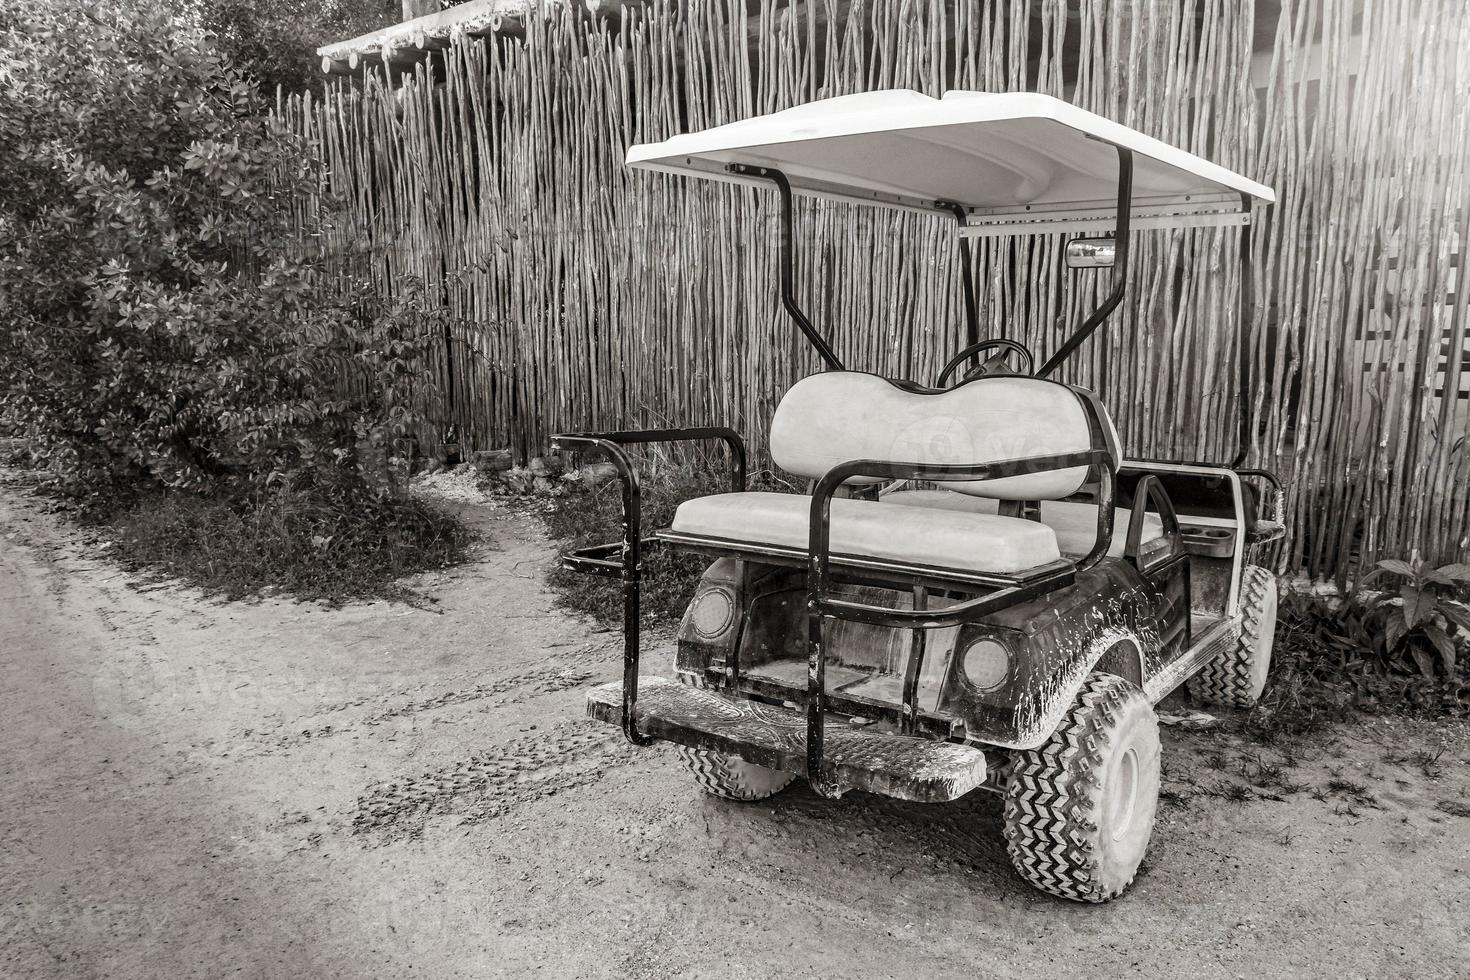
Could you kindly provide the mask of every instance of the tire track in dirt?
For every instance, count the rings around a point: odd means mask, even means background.
[[[585,668],[548,666],[475,686],[465,690],[449,691],[434,697],[402,704],[363,719],[363,725],[370,726],[440,708],[490,698],[497,698],[496,704],[518,703],[541,694],[552,693],[580,686],[593,677],[595,672]]]
[[[381,726],[434,711],[483,701],[490,708],[522,703],[530,699],[583,686],[597,674],[591,667],[567,665],[563,661],[465,688],[448,690],[432,696],[413,698],[424,686],[360,698],[326,707],[316,712],[315,716],[377,706],[378,710],[359,718],[301,728],[283,733],[278,729],[274,732],[249,731],[241,734],[257,742],[252,755],[269,755],[327,739]]]
[[[613,768],[629,762],[634,752],[618,733],[588,720],[560,722],[547,730],[517,738],[496,747],[414,775],[371,785],[357,800],[351,819],[350,834],[368,845],[380,845],[421,835],[431,817],[454,816],[459,824],[473,824],[496,818],[519,806],[598,781]]]

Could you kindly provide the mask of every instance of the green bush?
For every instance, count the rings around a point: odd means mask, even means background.
[[[1296,709],[1308,704],[1315,713],[1327,706],[1343,707],[1342,696],[1359,708],[1434,716],[1470,717],[1470,683],[1458,630],[1470,617],[1470,611],[1455,597],[1470,570],[1463,565],[1434,569],[1420,562],[1383,561],[1363,582],[1367,583],[1386,575],[1398,578],[1397,589],[1356,594],[1342,601],[1292,592],[1282,596],[1272,674],[1265,701]]]
[[[216,45],[251,75],[269,97],[279,87],[289,92],[320,85],[322,78],[316,47],[369,33],[399,22],[401,11],[400,0],[192,0],[203,26],[213,34]]]
[[[22,424],[64,489],[98,502],[140,485],[223,494],[235,500],[315,487],[334,497],[384,490],[381,460],[414,423],[406,386],[418,373],[418,351],[433,315],[412,282],[390,303],[329,271],[296,231],[296,211],[319,199],[320,173],[295,136],[267,112],[254,86],[217,52],[201,30],[140,6],[75,0],[22,0],[0,14],[0,322],[0,411]]]
[[[1394,589],[1377,593],[1363,603],[1359,613],[1377,652],[1387,668],[1401,672],[1418,671],[1423,677],[1454,676],[1458,666],[1456,638],[1460,628],[1470,632],[1470,607],[1457,597],[1470,583],[1470,564],[1450,564],[1435,568],[1416,557],[1408,562],[1392,559],[1380,561],[1362,581],[1363,586],[1384,576],[1398,579]]]
[[[365,561],[395,571],[443,563],[444,526],[406,498],[399,449],[420,426],[424,347],[441,332],[443,312],[415,281],[400,282],[393,298],[380,298],[338,257],[325,256],[299,229],[329,223],[333,211],[319,165],[285,126],[270,114],[254,83],[217,51],[210,35],[139,0],[12,0],[0,10],[0,413],[23,431],[56,487],[96,514],[125,514],[141,500],[149,531],[131,536],[133,558],[187,574],[191,553],[202,581],[218,554],[206,538],[235,542],[268,528],[267,557],[253,567],[301,584],[300,572]],[[394,524],[427,536],[419,550],[374,525]],[[176,534],[154,525],[176,513]]]

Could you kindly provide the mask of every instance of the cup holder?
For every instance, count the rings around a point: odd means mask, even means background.
[[[1235,539],[1235,531],[1230,528],[1215,527],[1181,523],[1180,530],[1187,548],[1194,554],[1211,557],[1228,557],[1232,552]]]

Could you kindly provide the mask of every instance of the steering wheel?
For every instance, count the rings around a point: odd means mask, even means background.
[[[1020,374],[1029,375],[1033,372],[1033,356],[1025,346],[1016,341],[1004,338],[994,338],[971,344],[962,349],[947,362],[939,377],[937,388],[944,388],[952,375],[966,360],[982,351],[992,348],[1003,348],[1001,353],[994,355],[964,374],[962,382],[977,376],[994,373],[1001,368],[1008,354],[1014,352],[1024,357],[1024,369]]]

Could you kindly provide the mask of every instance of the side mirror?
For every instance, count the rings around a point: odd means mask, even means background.
[[[1065,251],[1065,261],[1068,268],[1077,269],[1112,267],[1115,261],[1116,241],[1112,238],[1077,238],[1068,242]]]

